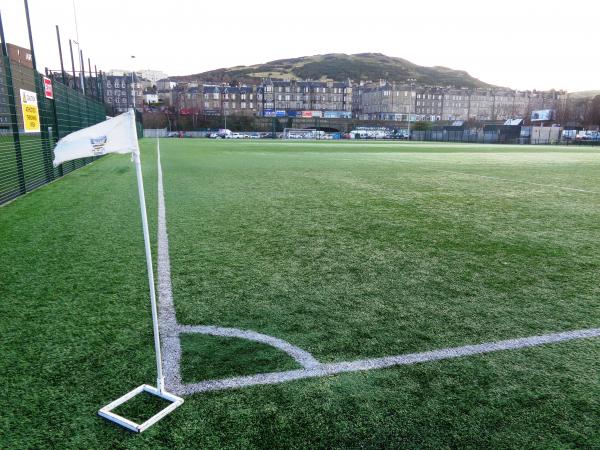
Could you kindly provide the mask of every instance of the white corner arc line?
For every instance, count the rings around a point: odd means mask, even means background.
[[[233,389],[259,385],[276,384],[294,380],[327,376],[343,373],[354,372],[449,359],[508,350],[520,349],[574,340],[600,337],[600,328],[595,328],[567,331],[465,346],[445,348],[431,351],[335,363],[321,363],[309,353],[281,339],[250,330],[202,325],[181,325],[177,323],[173,300],[170,272],[170,265],[160,150],[160,146],[157,139],[158,179],[158,264],[159,321],[162,343],[165,382],[169,389],[181,395],[228,389]],[[180,333],[198,333],[247,339],[273,346],[287,353],[304,367],[301,369],[214,380],[208,380],[196,383],[182,383],[180,370],[181,358]]]
[[[249,330],[244,330],[236,328],[231,328],[214,326],[190,325],[178,325],[179,333],[199,333],[208,335],[228,337],[233,337],[250,340],[272,346],[286,353],[294,359],[305,368],[314,368],[322,365],[308,352],[281,339],[268,335]]]
[[[324,364],[316,368],[267,373],[241,377],[235,377],[218,380],[209,380],[197,383],[192,383],[182,386],[181,394],[189,394],[228,389],[233,389],[258,385],[276,384],[294,380],[328,376],[344,373],[355,372],[428,362],[496,352],[500,351],[520,349],[561,342],[596,337],[600,337],[600,329],[584,329],[578,330],[492,342],[482,344],[448,348],[424,352],[345,362]]]

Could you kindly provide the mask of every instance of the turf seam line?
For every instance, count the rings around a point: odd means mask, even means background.
[[[552,184],[537,183],[529,181],[512,179],[487,175],[465,172],[438,169],[427,167],[422,169],[436,172],[447,173],[481,178],[505,182],[522,184],[565,190],[591,194],[600,194],[600,192],[577,188]],[[383,158],[386,161],[395,162],[414,163],[414,161]],[[437,160],[431,160],[431,162],[442,162]]]
[[[600,194],[600,192],[587,190],[583,189],[563,186],[551,184],[547,184],[518,180],[510,179],[499,177],[470,173],[455,171],[436,169],[428,169],[434,171],[476,177],[500,181],[513,183],[517,183],[552,188],[592,194]]]

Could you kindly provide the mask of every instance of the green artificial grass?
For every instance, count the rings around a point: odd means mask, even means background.
[[[174,300],[180,323],[239,327],[277,336],[311,352],[319,360],[332,362],[412,352],[600,325],[597,278],[599,246],[600,152],[595,149],[414,144],[410,143],[298,143],[164,139],[161,143]],[[156,384],[151,324],[134,166],[127,157],[113,154],[0,208],[0,372],[3,377],[3,413],[0,417],[0,448],[503,448],[600,448],[600,341],[594,339],[423,364],[188,396],[183,406],[140,435],[131,434],[96,416],[98,409],[142,383]],[[183,335],[183,381],[289,369],[296,364],[277,350],[237,339]],[[142,143],[146,194],[152,238],[156,235],[156,157],[153,139]],[[121,411],[141,422],[162,406],[142,397]]]
[[[195,334],[182,334],[181,339],[183,353],[181,370],[182,379],[184,383],[213,379],[249,375],[260,373],[298,369],[302,367],[285,353],[268,345],[241,339]]]
[[[600,268],[600,229],[597,224],[600,195],[484,178],[478,175],[595,190],[594,175],[599,175],[598,153],[545,152],[527,147],[436,147],[384,144],[238,143],[202,141],[164,142],[164,178],[174,294],[179,322],[190,324],[206,324],[246,328],[282,338],[313,353],[318,359],[331,362],[389,355],[597,326],[600,312],[596,274]]]
[[[111,411],[138,424],[141,424],[170,405],[170,402],[144,391]]]

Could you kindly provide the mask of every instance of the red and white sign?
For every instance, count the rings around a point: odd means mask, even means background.
[[[44,87],[45,97],[49,99],[53,99],[53,89],[52,80],[46,77],[43,77],[43,81]]]

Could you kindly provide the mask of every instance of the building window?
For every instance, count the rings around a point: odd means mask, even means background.
[[[241,109],[246,109],[246,104],[245,102],[241,102],[241,106],[240,104]]]

